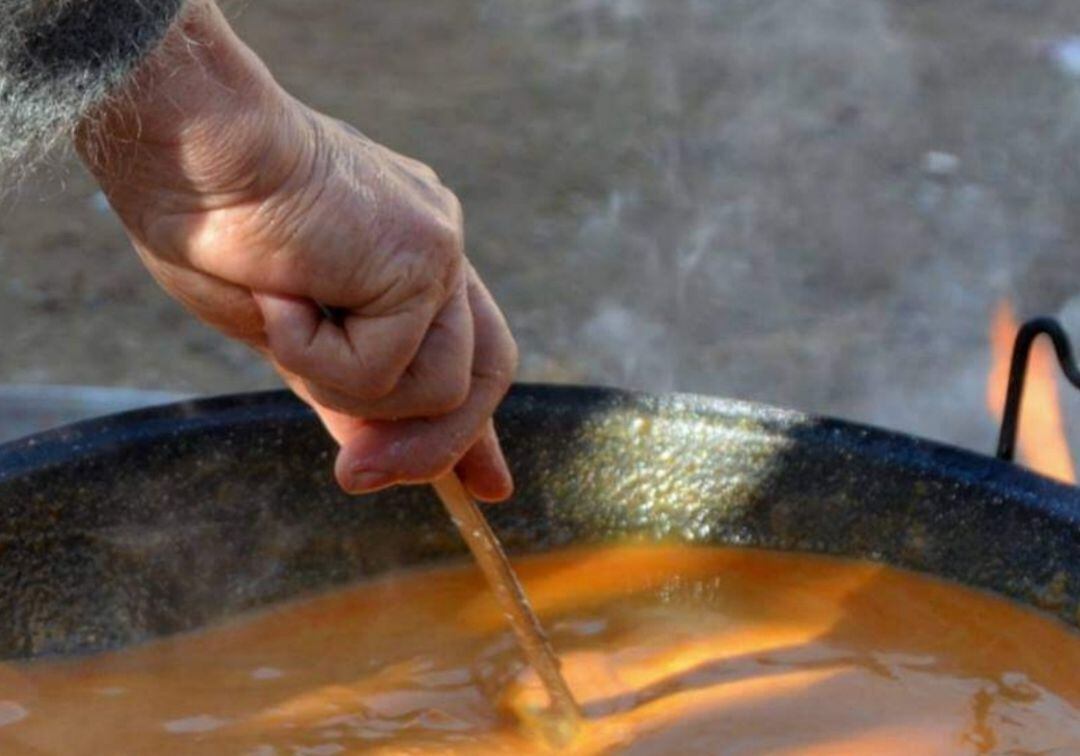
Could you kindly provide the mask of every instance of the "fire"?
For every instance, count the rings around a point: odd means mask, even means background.
[[[1058,369],[1052,345],[1044,338],[1038,338],[1033,346],[1026,379],[1017,442],[1017,458],[1034,471],[1067,483],[1076,483],[1076,472],[1064,430],[1057,377]],[[992,363],[987,386],[987,406],[1000,423],[1006,394],[1013,341],[1019,328],[1011,302],[1005,298],[998,305],[993,316],[990,329]]]

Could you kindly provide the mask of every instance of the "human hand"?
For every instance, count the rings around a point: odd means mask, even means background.
[[[462,215],[458,201],[429,167],[378,145],[349,127],[312,111],[282,91],[256,57],[233,34],[212,2],[199,0],[128,89],[80,131],[78,148],[123,222],[142,260],[161,285],[203,320],[258,349],[273,363],[290,387],[312,406],[341,447],[335,470],[340,484],[349,491],[369,491],[397,483],[422,483],[455,468],[474,497],[489,501],[507,497],[513,485],[490,419],[516,371],[517,349],[500,310],[464,255]],[[321,317],[318,302],[345,314],[339,323]]]

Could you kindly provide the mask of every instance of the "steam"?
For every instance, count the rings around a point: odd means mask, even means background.
[[[500,31],[529,30],[523,54],[538,60],[542,43],[551,80],[529,84],[559,95],[548,114],[562,142],[550,152],[561,174],[550,186],[542,174],[534,190],[558,194],[575,226],[556,229],[528,277],[542,280],[553,296],[515,311],[530,377],[586,380],[660,391],[676,389],[742,397],[862,420],[989,450],[996,430],[982,403],[989,357],[985,329],[994,304],[1004,294],[1016,295],[1023,316],[1057,308],[1080,287],[1079,259],[1063,270],[1076,234],[1074,191],[1080,192],[1080,130],[1080,107],[1067,98],[1075,84],[1061,74],[1071,46],[1045,56],[1022,26],[1004,43],[1000,67],[984,80],[963,66],[955,23],[967,13],[882,1],[800,0],[645,3],[627,0],[581,0],[575,3],[487,4],[487,20]],[[571,159],[585,160],[590,180],[568,192]],[[984,44],[984,32],[974,18],[970,45]],[[1061,117],[1051,123],[1035,116],[1049,111]]]
[[[315,62],[286,52],[292,44],[278,33],[280,9],[252,7],[238,20],[245,35],[296,92],[403,152],[428,160],[464,199],[470,255],[494,289],[521,342],[525,379],[603,383],[655,391],[680,390],[744,398],[869,422],[989,451],[996,430],[982,403],[990,357],[985,331],[996,301],[1010,296],[1020,318],[1061,311],[1080,340],[1080,78],[1080,6],[1073,0],[1041,0],[1038,13],[1022,3],[865,0],[458,0],[452,3],[356,3],[309,21],[335,57]],[[9,340],[8,381],[126,382],[211,392],[255,387],[274,380],[246,351],[188,325],[188,319],[155,298],[134,263],[122,269],[123,287],[101,275],[102,266],[123,256],[76,255],[40,274],[31,264],[67,244],[5,227],[7,296],[0,309],[18,328]],[[58,223],[73,239],[104,232],[96,209],[54,204],[20,208],[19,226],[46,230]],[[1063,392],[1067,427],[1080,427],[1080,407]],[[140,300],[117,311],[117,291],[138,291]],[[127,246],[116,227],[102,249]],[[151,305],[153,316],[116,318]]]

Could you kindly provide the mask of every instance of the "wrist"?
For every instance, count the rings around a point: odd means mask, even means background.
[[[260,185],[282,180],[277,174],[292,169],[282,159],[266,160],[266,155],[279,155],[279,142],[296,141],[295,134],[309,128],[304,108],[281,89],[259,58],[235,34],[213,0],[192,0],[157,49],[143,62],[126,86],[80,125],[76,139],[77,150],[125,222],[150,204],[162,212],[181,212],[237,202],[259,193]]]

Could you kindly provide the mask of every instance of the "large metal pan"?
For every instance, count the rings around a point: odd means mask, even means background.
[[[494,526],[513,553],[633,537],[818,552],[877,560],[987,588],[1057,615],[1080,627],[1080,492],[995,459],[886,431],[746,403],[686,395],[650,396],[599,388],[517,385],[500,410],[499,426],[519,488],[513,501],[488,510]],[[464,548],[428,488],[397,489],[359,498],[340,493],[330,475],[333,447],[311,413],[288,394],[277,392],[186,402],[86,422],[0,446],[0,657],[24,657],[100,650],[198,626],[253,607],[398,567],[460,555]]]

